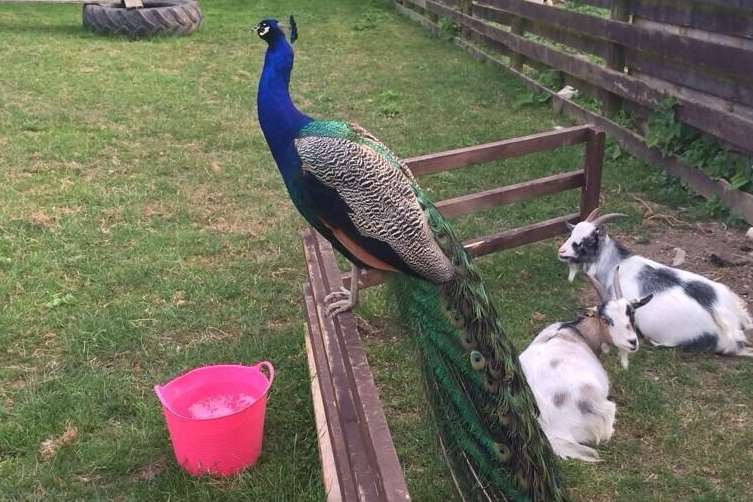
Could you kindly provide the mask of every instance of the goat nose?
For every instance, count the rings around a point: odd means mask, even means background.
[[[638,340],[636,339],[631,339],[629,342],[631,346],[631,348],[636,349],[638,344]]]

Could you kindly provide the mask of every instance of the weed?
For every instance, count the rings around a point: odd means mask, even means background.
[[[438,23],[440,31],[442,37],[449,40],[455,38],[460,32],[460,27],[453,19],[445,17],[440,18]]]

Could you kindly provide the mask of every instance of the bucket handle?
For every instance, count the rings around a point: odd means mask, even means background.
[[[275,371],[273,366],[270,362],[266,361],[261,361],[255,365],[256,368],[263,368],[266,369],[267,373],[266,377],[268,381],[268,385],[267,390],[270,388],[274,380],[275,375]],[[259,369],[262,374],[264,373]]]

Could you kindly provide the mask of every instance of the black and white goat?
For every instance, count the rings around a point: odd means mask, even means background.
[[[678,347],[693,351],[708,351],[731,355],[753,356],[753,349],[746,333],[753,329],[753,322],[744,302],[726,286],[693,273],[664,265],[633,253],[607,235],[605,225],[608,221],[625,215],[615,213],[599,216],[597,208],[585,220],[571,227],[571,235],[559,249],[559,259],[569,264],[571,282],[579,269],[605,286],[608,291],[613,291],[612,278],[615,269],[619,266],[624,292],[627,298],[653,294],[655,299],[645,308],[636,313],[635,322],[638,332],[655,345]]]
[[[539,422],[555,453],[563,458],[573,458],[591,462],[600,461],[597,451],[590,447],[609,440],[613,434],[616,409],[615,403],[608,400],[609,379],[598,357],[610,345],[616,346],[624,356],[623,365],[627,365],[627,353],[637,351],[639,343],[633,325],[634,311],[651,301],[651,295],[636,301],[630,302],[620,297],[611,300],[602,286],[589,277],[599,296],[600,303],[573,322],[553,324],[541,331],[521,355],[519,359],[540,411]],[[619,292],[619,269],[615,273],[615,283]]]

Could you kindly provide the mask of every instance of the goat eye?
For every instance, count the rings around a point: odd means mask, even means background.
[[[580,248],[581,244],[576,242],[572,244],[573,249],[576,250]]]

